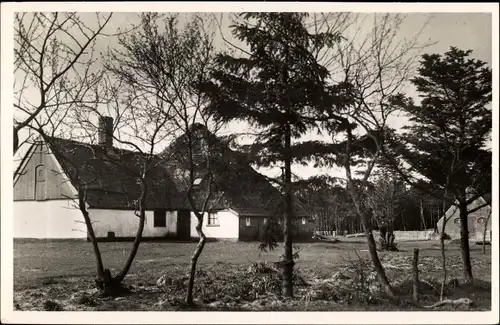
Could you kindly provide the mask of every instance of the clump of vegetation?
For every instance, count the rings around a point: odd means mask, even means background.
[[[441,235],[444,240],[451,240],[451,237],[446,233],[444,233]]]
[[[370,262],[362,259],[358,256],[357,261],[351,261],[351,266],[354,271],[352,281],[347,282],[351,284],[351,291],[346,293],[342,292],[344,295],[340,296],[348,303],[354,302],[357,303],[375,303],[380,293],[380,286],[375,272],[373,272]]]
[[[200,272],[197,276],[199,283],[197,291],[198,302],[205,304],[209,304],[218,301],[226,304],[253,301],[260,298],[272,296],[281,298],[282,280],[283,275],[279,267],[279,263],[275,263],[264,261],[259,261],[251,264],[247,267],[238,271],[221,274],[217,272]],[[167,298],[164,302],[171,306],[178,307],[182,307],[182,302],[173,298],[182,295],[185,289],[175,285],[164,287]],[[299,287],[308,285],[298,268],[295,268],[293,277],[294,285]],[[174,279],[172,283],[175,283],[188,280],[184,277],[179,279]]]
[[[419,282],[419,293],[422,299],[428,296],[432,297],[439,296],[441,283],[437,278],[431,277],[421,278]],[[396,291],[400,296],[411,296],[413,289],[413,280],[411,275],[407,275],[394,280],[393,284]]]
[[[392,233],[392,236],[388,236],[388,239],[381,237],[379,239],[379,248],[378,246],[379,251],[399,251],[398,246],[398,245],[395,241],[394,235]]]
[[[93,307],[96,306],[97,306],[97,301],[92,296],[85,294],[84,294],[77,299],[76,303],[80,305],[84,305]]]
[[[350,304],[373,304],[381,302],[381,287],[377,279],[377,275],[369,261],[363,259],[358,255],[357,260],[347,259],[348,263],[330,278],[323,280],[320,284],[315,286],[305,297],[306,300],[316,300],[333,301],[337,303]]]
[[[49,299],[44,302],[43,307],[45,311],[62,311],[63,309],[61,305],[57,302]]]
[[[258,261],[253,263],[248,267],[247,272],[253,274],[272,273],[273,273],[277,272],[276,268],[271,265],[266,261]]]

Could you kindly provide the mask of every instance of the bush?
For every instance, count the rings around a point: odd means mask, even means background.
[[[62,311],[63,309],[61,305],[57,302],[49,299],[44,302],[43,307],[45,311]]]
[[[451,238],[447,233],[443,233],[442,236],[443,239],[446,240],[450,240]]]
[[[255,262],[250,265],[247,270],[247,273],[254,274],[274,273],[278,272],[277,271],[276,266],[271,265],[266,261],[262,261],[264,262],[258,261],[260,262]]]
[[[393,232],[388,232],[384,233],[381,231],[379,239],[378,251],[398,251],[397,245],[395,242],[395,237]]]
[[[252,301],[263,295],[269,295],[281,296],[282,278],[282,271],[273,263],[265,261],[251,263],[244,271],[222,275],[222,279],[217,273],[210,274],[204,277],[200,277],[197,284],[198,296],[203,303],[210,303],[216,301],[221,301],[225,303],[232,302],[238,302],[242,300]],[[293,278],[295,286],[304,286],[308,284],[304,279],[299,270],[295,268]]]

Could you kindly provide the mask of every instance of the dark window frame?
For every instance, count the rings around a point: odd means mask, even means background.
[[[40,164],[36,166],[35,165],[34,171],[35,175],[34,180],[35,185],[34,188],[34,192],[35,200],[38,201],[45,201],[46,199],[46,190],[47,192],[46,183],[46,167],[44,164]],[[39,172],[42,171],[41,173]]]
[[[35,180],[37,183],[40,182],[45,182],[46,180],[46,170],[45,165],[41,164],[35,167]],[[40,177],[40,170],[42,170],[42,177]]]
[[[219,217],[217,213],[208,213],[207,224],[207,226],[220,226],[220,224]]]
[[[166,210],[161,209],[159,210],[154,210],[153,221],[153,227],[156,228],[166,228],[167,226]]]

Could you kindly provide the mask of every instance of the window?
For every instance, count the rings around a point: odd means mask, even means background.
[[[264,225],[267,224],[267,218],[264,218],[263,221]]]
[[[217,226],[219,225],[219,221],[218,214],[216,213],[209,213],[208,216],[208,225],[211,226]]]
[[[45,200],[46,198],[45,191],[46,193],[46,170],[44,165],[39,165],[35,167],[35,199],[38,200]]]
[[[154,223],[153,227],[166,227],[166,210],[155,210],[154,213]]]
[[[460,219],[459,218],[455,218],[454,220],[454,224],[458,224],[456,225],[460,224]]]
[[[305,217],[303,217],[302,220],[302,224],[305,225],[307,221]]]
[[[36,167],[36,182],[44,182],[45,180],[45,167],[44,165],[40,165]]]
[[[479,218],[478,219],[478,223],[480,224],[484,224],[486,220],[485,218],[481,217]]]
[[[249,217],[245,218],[245,220],[246,226],[250,226],[251,224],[251,218],[247,218]]]

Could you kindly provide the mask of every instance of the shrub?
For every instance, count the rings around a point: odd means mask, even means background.
[[[443,233],[442,236],[443,239],[446,240],[450,240],[451,238],[447,233]]]
[[[380,251],[398,251],[397,245],[395,242],[395,237],[393,232],[388,233],[384,234],[383,235],[381,231],[381,234],[379,238],[379,242],[378,249]]]
[[[44,302],[43,307],[45,311],[62,311],[63,309],[61,305],[57,302],[49,299]]]
[[[248,267],[247,272],[247,273],[254,274],[275,273],[277,272],[276,266],[274,266],[270,264],[266,261],[259,261],[253,263]]]

